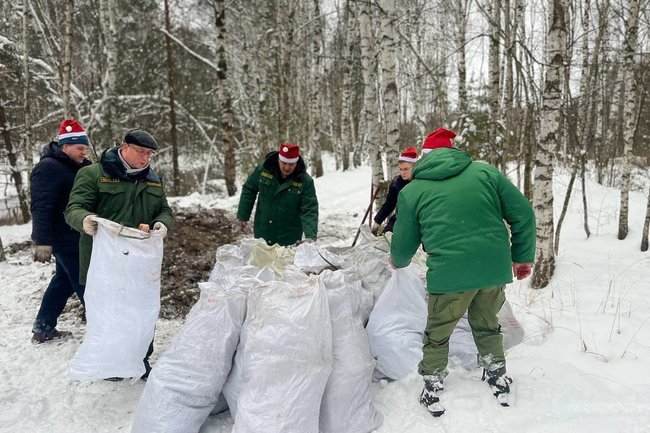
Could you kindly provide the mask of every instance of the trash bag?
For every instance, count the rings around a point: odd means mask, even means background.
[[[153,337],[160,307],[160,280],[163,251],[163,237],[155,232],[147,233],[97,217],[98,229],[94,239],[84,298],[87,320],[85,337],[70,364],[68,378],[75,380],[87,380],[118,377],[139,379],[145,372],[143,361]]]
[[[316,277],[311,277],[303,284],[297,286],[280,281],[265,283],[251,288],[249,292],[247,313],[233,367],[224,387],[223,392],[234,419],[233,433],[317,433],[321,398],[332,367],[332,336],[326,292]]]
[[[426,294],[423,280],[420,274],[418,266],[410,265],[408,267],[395,270],[389,282],[377,302],[371,314],[366,328],[368,335],[371,354],[377,359],[375,379],[386,377],[395,380],[399,380],[415,369],[422,358],[423,334],[426,326],[427,312]]]
[[[319,248],[316,244],[304,243],[295,248],[295,252],[294,265],[301,269],[304,272],[309,274],[313,273],[318,274],[325,269],[341,269],[344,265],[343,259],[323,248]]]
[[[367,334],[363,326],[360,309],[362,288],[361,282],[356,276],[356,272],[336,271],[325,270],[320,276],[320,281],[327,291],[332,329],[332,339],[333,360],[332,373],[327,382],[321,403],[320,414],[320,433],[367,433],[379,427],[383,422],[383,416],[377,411],[372,402],[370,390],[375,362],[370,353]]]
[[[154,366],[139,401],[133,422],[132,433],[197,433],[217,403],[224,383],[230,371],[233,357],[239,340],[240,330],[245,317],[246,305],[246,293],[239,288],[223,288],[214,283],[199,283],[201,293],[198,302],[193,306],[180,330],[169,347]]]

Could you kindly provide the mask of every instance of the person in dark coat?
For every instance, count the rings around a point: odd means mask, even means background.
[[[289,246],[301,241],[304,233],[306,243],[317,239],[318,217],[318,203],[313,179],[306,173],[305,164],[299,153],[299,146],[285,143],[280,146],[279,151],[269,153],[262,164],[258,165],[248,178],[242,188],[237,214],[243,231],[246,227],[256,200],[257,204],[254,219],[254,236],[265,240],[269,245],[278,244],[282,246]]]
[[[30,180],[31,184],[32,239],[35,244],[34,260],[43,263],[49,262],[53,254],[56,264],[56,270],[44,294],[32,331],[32,341],[37,344],[71,334],[56,329],[57,321],[70,296],[75,292],[83,304],[84,286],[79,283],[79,233],[65,223],[64,214],[77,171],[82,167],[92,163],[86,157],[89,147],[88,138],[82,126],[74,120],[67,119],[61,122],[57,141],[52,141],[44,148],[40,160],[33,169]]]
[[[379,229],[382,223],[388,218],[388,222],[381,232],[392,232],[397,217],[397,213],[396,209],[399,192],[411,182],[411,169],[418,159],[418,154],[416,148],[410,147],[401,153],[398,159],[398,163],[400,174],[393,179],[389,187],[385,202],[379,210],[374,218],[374,223],[371,230],[374,235],[380,234]]]

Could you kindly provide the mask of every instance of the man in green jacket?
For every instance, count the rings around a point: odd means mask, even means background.
[[[162,181],[150,166],[150,160],[158,148],[158,143],[149,133],[140,129],[132,129],[125,134],[120,147],[113,147],[103,152],[99,162],[83,168],[77,173],[65,214],[65,220],[72,227],[81,233],[80,242],[80,284],[85,285],[92,249],[93,237],[97,230],[97,222],[92,219],[96,216],[147,232],[151,230],[160,231],[165,235],[174,222],[173,214],[168,204]],[[143,378],[147,376],[150,370],[148,359],[153,351],[153,341],[144,360],[146,372]]]
[[[299,153],[299,146],[287,143],[280,145],[279,151],[269,153],[262,164],[258,165],[243,185],[236,218],[240,221],[242,231],[246,226],[257,198],[257,205],[254,220],[254,236],[265,240],[269,245],[278,244],[282,246],[289,246],[301,241],[304,233],[307,241],[315,241],[317,237],[318,219],[318,203],[313,179],[306,173],[304,161]]]
[[[391,261],[396,268],[406,267],[421,243],[428,254],[427,263],[428,318],[424,336],[423,359],[419,366],[419,372],[423,377],[425,385],[419,400],[434,416],[441,416],[445,410],[439,398],[447,372],[449,338],[456,324],[466,311],[479,354],[479,361],[493,393],[502,406],[508,406],[509,385],[513,380],[506,375],[506,365],[497,313],[505,300],[504,285],[512,282],[513,270],[518,280],[530,276],[535,253],[536,227],[534,213],[527,199],[500,171],[488,164],[473,161],[467,152],[452,147],[451,139],[455,137],[455,132],[440,127],[424,139],[421,160],[414,166],[412,182],[401,191],[398,201],[400,214],[395,225],[391,246]]]

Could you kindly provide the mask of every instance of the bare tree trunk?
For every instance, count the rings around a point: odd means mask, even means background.
[[[637,83],[635,77],[635,61],[634,57],[637,45],[638,25],[639,7],[638,0],[629,0],[629,16],[626,22],[626,33],[624,55],[625,82],[626,94],[624,110],[624,120],[625,126],[623,130],[624,152],[623,151],[624,162],[621,180],[620,209],[619,218],[618,239],[622,240],[626,238],[628,233],[629,194],[631,173],[632,168],[633,144],[636,127],[636,111]]]
[[[345,18],[346,36],[344,55],[345,59],[343,69],[343,92],[341,112],[341,133],[342,155],[342,167],[343,171],[350,169],[350,152],[355,146],[355,141],[354,137],[351,100],[352,100],[352,68],[354,43],[356,43],[356,22],[353,5],[348,1],[345,8],[346,20]]]
[[[376,40],[373,33],[371,2],[362,2],[359,12],[359,19],[362,72],[364,83],[364,92],[362,126],[360,135],[363,147],[369,152],[372,172],[372,182],[371,195],[383,179],[383,172],[378,135],[379,127],[377,123],[377,81],[376,73],[377,69],[376,58]]]
[[[490,83],[489,90],[490,110],[489,143],[492,147],[491,158],[491,163],[503,170],[502,158],[503,146],[499,140],[499,132],[498,127],[500,119],[500,44],[501,22],[501,0],[488,0],[490,6],[488,12],[490,20],[491,33],[489,49],[489,67]]]
[[[644,252],[648,250],[649,235],[650,223],[650,194],[649,192],[648,197],[645,220],[644,221],[642,234],[642,238],[640,250]]]
[[[22,174],[20,166],[19,167],[17,156],[11,140],[10,126],[5,111],[5,101],[4,92],[0,92],[0,129],[6,152],[12,179],[16,189],[22,216],[22,223],[27,223],[30,219],[28,200],[28,195],[22,179]]]
[[[565,196],[562,209],[558,218],[557,226],[555,231],[554,246],[554,252],[556,256],[558,254],[559,250],[560,235],[564,219],[568,210],[568,207],[572,193],[574,184],[576,177],[578,169],[578,165],[575,165],[572,171]]]
[[[73,30],[72,28],[73,20],[74,0],[66,0],[65,19],[64,52],[63,51],[62,70],[62,93],[64,118],[68,119],[73,117],[73,110],[71,102],[71,76],[72,46]]]
[[[0,238],[0,262],[6,262],[6,254],[5,256],[4,248],[1,237]]]
[[[116,120],[116,97],[117,79],[116,75],[117,65],[117,40],[116,17],[116,11],[115,0],[100,0],[100,20],[102,24],[102,30],[104,34],[105,51],[106,59],[106,70],[102,85],[104,95],[103,97],[106,101],[106,116],[105,123],[111,139],[116,139],[119,135],[117,126],[114,124]]]
[[[314,31],[312,37],[312,47],[311,68],[310,75],[311,77],[309,118],[310,144],[311,176],[318,177],[324,175],[321,155],[320,132],[321,128],[321,109],[322,105],[321,94],[321,67],[322,45],[322,27],[320,7],[320,0],[313,0],[312,19],[314,22]]]
[[[395,65],[396,61],[396,33],[395,29],[396,23],[396,17],[395,0],[382,0],[381,5],[383,10],[381,32],[381,57],[382,79],[385,124],[386,130],[386,141],[385,152],[387,161],[396,161],[399,156],[399,100],[397,86]],[[393,178],[394,164],[387,164],[387,179]]]
[[[466,43],[467,26],[470,2],[466,0],[459,0],[455,2],[456,9],[454,12],[455,23],[458,64],[458,94],[459,102],[458,107],[461,114],[465,114],[468,106],[466,60]]]
[[[29,0],[23,0],[23,79],[23,110],[24,132],[24,141],[25,157],[28,168],[28,173],[31,173],[33,166],[33,156],[34,152],[33,147],[31,119],[31,98],[29,89],[31,84],[29,34],[30,20],[31,14],[29,10]]]
[[[233,111],[230,93],[228,88],[226,55],[225,51],[226,25],[225,16],[226,8],[223,0],[212,0],[212,4],[215,14],[215,23],[217,30],[218,78],[218,95],[221,106],[220,120],[222,132],[224,163],[224,176],[227,192],[229,196],[234,196],[237,190],[236,185],[236,172],[234,126],[236,119]]]
[[[536,157],[535,186],[533,205],[535,211],[538,229],[537,234],[537,250],[536,269],[532,281],[532,286],[537,289],[547,287],[554,273],[555,265],[553,212],[553,157],[562,134],[560,127],[562,96],[562,76],[567,48],[566,35],[567,11],[566,0],[552,0],[549,6],[549,31],[547,37],[547,66],[542,99],[541,125]]]
[[[178,160],[178,155],[177,128],[175,106],[175,80],[173,56],[171,41],[169,34],[171,31],[171,27],[168,0],[164,0],[165,26],[168,34],[165,35],[166,63],[167,65],[167,77],[169,97],[169,107],[170,131],[172,151],[172,163],[173,167],[172,176],[172,185],[173,183],[172,193],[176,195],[181,193]]]

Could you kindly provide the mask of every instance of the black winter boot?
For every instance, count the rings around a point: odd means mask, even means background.
[[[487,376],[487,381],[490,386],[493,393],[500,405],[504,407],[509,407],[509,397],[510,389],[509,385],[514,381],[509,377],[505,375],[506,371],[505,366],[498,369],[489,371],[484,369],[482,380],[485,380]]]
[[[445,408],[440,403],[439,393],[444,390],[442,379],[440,379],[436,376],[428,376],[423,376],[424,383],[424,387],[420,396],[419,401],[421,405],[425,406],[432,416],[439,417],[444,414]]]

